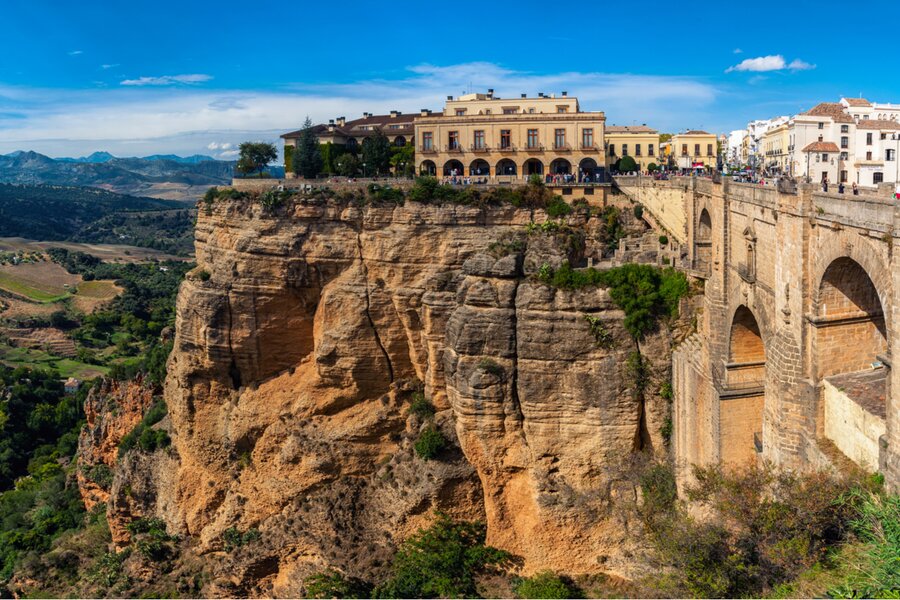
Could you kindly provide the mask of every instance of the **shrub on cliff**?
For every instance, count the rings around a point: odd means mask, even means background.
[[[551,571],[543,571],[531,577],[521,579],[514,587],[514,591],[519,598],[528,599],[557,599],[578,598],[582,597],[580,591],[573,585]]]
[[[414,445],[414,450],[419,457],[426,461],[433,459],[447,446],[447,441],[442,432],[433,425],[428,425],[420,434]]]
[[[658,565],[669,568],[653,583],[666,595],[701,597],[747,597],[765,593],[777,585],[790,580],[825,557],[829,550],[847,537],[850,524],[859,516],[859,504],[847,492],[855,486],[825,473],[800,474],[778,470],[769,465],[749,465],[739,470],[716,467],[695,469],[695,484],[687,488],[687,498],[709,516],[705,520],[695,519],[681,504],[673,504],[674,486],[670,479],[652,471],[644,482],[644,522]]]
[[[328,570],[308,576],[302,581],[306,592],[304,597],[320,599],[343,598],[349,599],[366,598],[372,597],[372,585],[360,579],[347,576],[333,569]]]
[[[118,456],[122,457],[136,446],[148,453],[168,446],[170,442],[168,434],[164,431],[152,429],[154,425],[164,418],[167,413],[167,408],[164,401],[160,397],[147,411],[139,424],[130,432],[123,437],[118,448]]]
[[[435,413],[435,406],[426,398],[422,392],[415,392],[412,397],[409,411],[422,419],[430,419]]]
[[[389,579],[375,588],[374,596],[380,598],[440,598],[477,597],[476,577],[508,565],[512,556],[504,551],[485,545],[486,529],[485,524],[469,522],[455,522],[445,515],[439,513],[435,522],[429,528],[420,530],[402,543],[392,562]]]

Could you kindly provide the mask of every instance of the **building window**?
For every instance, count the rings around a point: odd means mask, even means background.
[[[514,107],[507,107],[503,108],[503,114],[509,115],[510,114],[517,114],[518,110]]]
[[[539,144],[538,133],[538,129],[527,129],[527,148],[537,148]]]
[[[848,159],[849,156],[847,152],[841,152],[840,155],[840,160],[848,160]]]
[[[485,149],[485,134],[484,130],[475,130],[474,133],[474,147],[477,149]]]
[[[558,106],[557,108],[557,112],[560,113],[567,113],[568,111],[568,107],[564,106]]]
[[[828,155],[827,153],[823,153],[821,156],[821,157],[822,162],[827,162],[828,160]]]
[[[823,128],[824,130],[824,122],[819,122],[818,125],[818,129],[822,130]]]
[[[881,172],[876,172],[874,173],[873,174],[873,184],[878,184],[883,183],[883,173]]]
[[[849,126],[845,124],[841,126],[841,133],[848,133],[849,131]]]
[[[564,148],[566,145],[566,133],[565,129],[555,129],[554,143],[556,148]]]
[[[687,156],[688,154],[688,145],[686,144],[682,144],[682,151],[681,153],[683,156]]]
[[[871,151],[867,151],[866,154],[866,159],[867,161],[871,161],[872,159],[872,153]]]
[[[457,116],[465,116],[466,112],[466,109],[459,109],[459,108],[455,110],[456,117]]]
[[[707,147],[707,156],[713,156],[713,146],[712,144],[708,144]]]
[[[529,114],[535,114],[535,108],[531,107],[533,108],[529,108],[528,111]]]
[[[422,146],[423,150],[433,150],[433,136],[432,132],[423,132],[422,137]]]
[[[700,144],[695,144],[694,149],[694,156],[699,156],[700,154]]]
[[[448,133],[448,149],[454,150],[459,148],[459,135],[458,131],[452,131]]]
[[[623,143],[622,146],[622,156],[628,156],[628,145]]]
[[[845,169],[840,172],[840,182],[845,183],[848,181],[848,173]]]
[[[849,147],[849,138],[846,136],[842,136],[841,139],[841,148],[845,149]]]
[[[582,136],[582,146],[585,148],[589,148],[593,147],[594,143],[593,138],[593,128],[587,128],[583,129]]]
[[[872,145],[873,141],[873,134],[870,132],[866,134],[866,144],[868,145]]]
[[[608,148],[608,152],[610,156],[616,156],[616,153],[615,144],[609,144]]]
[[[501,149],[507,149],[511,148],[511,130],[500,130],[500,145]]]
[[[641,148],[641,144],[636,144],[635,147],[635,156],[639,156],[638,157],[642,156]]]
[[[654,144],[650,143],[652,144],[648,144],[648,156],[654,156]]]
[[[894,149],[886,149],[885,152],[885,160],[888,161],[894,161],[896,158],[896,150]]]

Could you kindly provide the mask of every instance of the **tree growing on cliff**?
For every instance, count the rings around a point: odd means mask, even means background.
[[[293,158],[294,172],[298,177],[309,178],[314,178],[321,172],[323,165],[323,160],[320,145],[313,129],[313,124],[308,116],[304,122],[294,153]]]
[[[357,175],[360,170],[360,161],[356,156],[350,153],[343,153],[335,161],[335,167],[338,174],[347,177],[351,177]]]
[[[391,156],[391,149],[390,142],[386,135],[380,129],[375,131],[374,135],[365,139],[362,145],[362,162],[364,165],[364,176],[369,175],[382,175],[389,172]]]
[[[267,165],[276,160],[278,155],[277,150],[274,144],[263,142],[245,142],[239,145],[240,157],[235,168],[240,172],[247,175],[254,173],[258,173],[261,177]]]

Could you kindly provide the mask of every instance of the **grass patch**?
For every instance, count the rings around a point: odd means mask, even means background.
[[[58,357],[41,350],[16,347],[0,346],[0,362],[12,367],[25,367],[35,369],[50,369],[55,371],[63,378],[73,377],[84,380],[94,378],[100,375],[106,375],[110,372],[108,367],[90,364],[67,358]]]
[[[72,295],[63,289],[53,291],[49,291],[39,288],[37,283],[25,279],[5,272],[0,272],[0,289],[36,302],[43,303],[53,303],[64,299]]]

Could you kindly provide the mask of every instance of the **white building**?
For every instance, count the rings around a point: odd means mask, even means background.
[[[736,167],[742,165],[744,161],[742,152],[744,139],[747,135],[747,129],[734,130],[730,132],[727,139],[725,154],[725,160],[726,164]]]
[[[883,183],[897,183],[900,179],[900,174],[897,157],[900,152],[900,122],[892,120],[869,119],[862,120],[856,124],[855,147],[855,157],[848,174],[851,181],[855,181],[859,186],[873,187]]]

